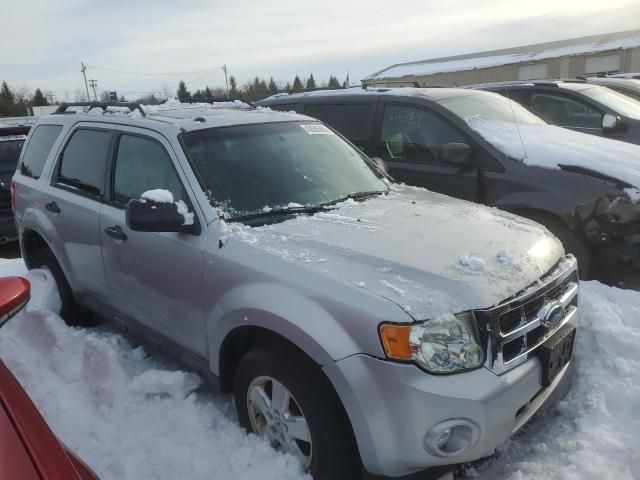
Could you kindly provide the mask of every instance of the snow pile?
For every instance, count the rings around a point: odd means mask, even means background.
[[[487,265],[485,261],[481,258],[471,255],[467,253],[460,258],[459,263],[460,267],[464,270],[473,273],[481,273],[487,271]],[[498,257],[500,259],[499,254]]]
[[[149,190],[142,193],[141,198],[152,202],[161,203],[173,203],[174,199],[173,194],[169,191],[161,189],[152,189],[154,190]]]
[[[61,308],[55,285],[48,272],[38,270],[26,273],[22,260],[0,260],[0,275],[26,275],[32,283],[32,299],[26,310],[20,313],[0,331],[0,357],[14,373],[55,432],[65,444],[87,461],[103,480],[174,479],[205,480],[312,480],[302,473],[298,461],[293,457],[275,452],[267,442],[246,434],[237,423],[234,408],[229,398],[195,389],[202,383],[197,375],[181,371],[169,363],[148,358],[141,347],[134,348],[121,336],[104,327],[88,330],[67,327],[54,311]]]
[[[640,293],[605,286],[596,282],[581,282],[581,327],[578,334],[574,356],[575,377],[572,389],[564,400],[555,406],[545,407],[494,461],[477,472],[481,478],[518,480],[527,479],[555,479],[560,480],[603,479],[628,480],[640,478],[640,454],[637,448],[637,437],[640,427]]]
[[[545,168],[558,169],[562,166],[579,167],[600,173],[628,183],[636,187],[640,187],[640,147],[632,144],[581,133],[551,125],[517,124],[510,122],[491,120],[477,116],[466,119],[467,123],[488,142],[508,156],[527,164],[540,166]]]

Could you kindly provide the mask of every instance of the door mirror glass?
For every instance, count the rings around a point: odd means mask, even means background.
[[[453,142],[442,145],[439,156],[441,162],[454,165],[467,166],[472,164],[472,149],[468,144],[464,143]]]
[[[0,327],[2,327],[5,323],[22,309],[30,299],[30,284],[28,280],[18,277],[6,277],[0,279]]]
[[[602,129],[606,131],[613,131],[618,129],[621,125],[621,121],[619,117],[609,114],[604,114],[602,117]]]
[[[142,232],[170,232],[199,234],[199,229],[194,221],[194,214],[188,211],[186,204],[181,201],[174,203],[170,192],[164,192],[170,196],[170,201],[165,201],[161,198],[156,199],[161,201],[143,199],[129,200],[126,207],[126,223],[130,230]]]

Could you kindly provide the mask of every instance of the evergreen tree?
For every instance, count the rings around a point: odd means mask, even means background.
[[[347,75],[345,80],[343,84],[343,88],[349,88],[350,84],[349,75],[347,71]]]
[[[339,81],[336,76],[331,75],[329,79],[328,86],[328,88],[332,88],[334,89],[341,88],[340,82]]]
[[[239,96],[240,91],[239,93],[237,86],[237,82],[234,76],[232,74],[229,78],[229,95],[230,99],[237,99]]]
[[[207,100],[211,99],[213,96],[211,89],[207,86],[204,91],[203,94],[204,99]]]
[[[13,116],[16,106],[15,105],[15,97],[13,93],[6,82],[7,81],[3,81],[0,90],[0,116]]]
[[[302,83],[299,77],[298,78],[297,74],[294,80],[292,90],[295,91],[300,91],[304,88]]]
[[[273,77],[271,77],[268,86],[269,94],[272,95],[274,95],[278,93],[279,91],[278,86],[277,86],[275,81],[274,81]]]
[[[177,93],[177,97],[180,102],[189,102],[191,99],[191,93],[187,90],[185,82],[181,80],[178,87]]]
[[[32,105],[35,106],[45,106],[49,104],[49,103],[43,93],[38,87],[35,91],[35,92],[34,96],[32,100]]]
[[[309,78],[307,79],[306,86],[307,89],[314,89],[317,87],[313,74],[311,73]]]

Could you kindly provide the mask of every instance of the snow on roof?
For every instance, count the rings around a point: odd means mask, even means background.
[[[407,87],[402,87],[386,88],[370,88],[366,89],[362,88],[336,89],[319,90],[274,96],[264,99],[265,105],[278,102],[270,102],[273,100],[287,100],[291,99],[291,104],[296,99],[303,97],[312,98],[317,97],[377,95],[386,95],[423,97],[432,100],[443,100],[443,99],[469,95],[486,94],[486,92],[477,91],[460,88],[455,88],[427,87],[423,88]]]
[[[413,76],[425,76],[440,73],[447,73],[488,68],[517,63],[531,63],[551,58],[603,52],[612,50],[633,48],[640,47],[640,29],[622,37],[615,35],[608,39],[604,36],[595,37],[590,41],[578,42],[582,39],[575,39],[576,43],[566,44],[570,41],[528,46],[482,53],[400,64],[394,65],[367,77],[362,80],[375,80]],[[539,48],[549,44],[549,48]],[[563,42],[567,45],[560,46]]]

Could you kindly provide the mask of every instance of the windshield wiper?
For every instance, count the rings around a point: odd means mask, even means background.
[[[343,197],[327,202],[320,204],[321,207],[326,207],[334,205],[351,199],[355,200],[367,198],[379,195],[387,192],[383,191],[365,191],[363,192],[359,192],[351,193]]]
[[[324,205],[318,206],[296,206],[280,208],[248,214],[231,217],[226,220],[230,222],[250,220],[255,219],[281,216],[302,213],[312,214],[326,209]]]
[[[321,211],[325,211],[330,209],[330,207],[347,200],[352,199],[356,200],[370,197],[386,193],[385,191],[368,191],[364,192],[359,192],[351,193],[343,197],[316,205],[300,206],[294,206],[274,209],[248,214],[231,217],[226,220],[230,222],[250,220],[262,218],[267,218],[300,213],[309,214],[317,213]]]

